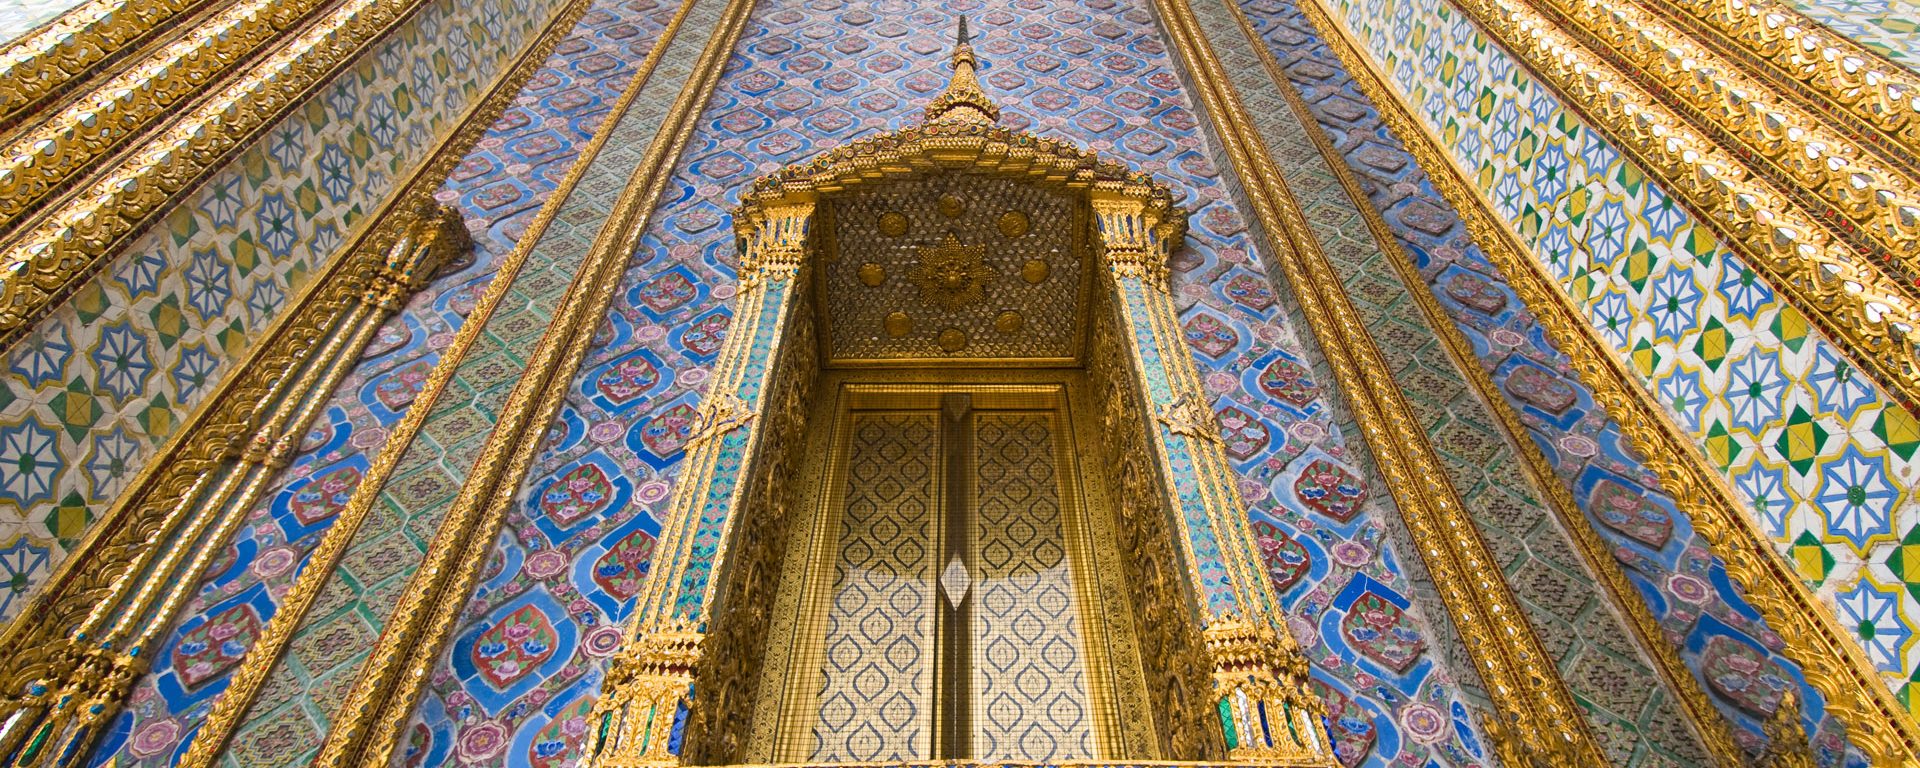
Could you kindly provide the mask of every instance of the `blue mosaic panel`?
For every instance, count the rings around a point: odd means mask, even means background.
[[[1145,3],[950,0],[939,4],[768,1],[758,7],[648,226],[583,372],[644,349],[673,366],[671,385],[637,403],[610,410],[593,399],[604,393],[597,378],[577,379],[528,482],[540,488],[585,454],[608,455],[636,488],[633,504],[601,511],[586,532],[561,542],[548,539],[537,520],[552,513],[530,500],[514,510],[496,551],[497,577],[466,609],[471,621],[494,613],[511,595],[546,588],[568,609],[549,621],[577,623],[583,640],[568,665],[501,710],[448,658],[439,665],[411,728],[453,749],[419,752],[434,761],[551,764],[576,760],[604,662],[621,644],[619,625],[648,561],[679,458],[690,400],[706,383],[711,350],[689,349],[679,340],[712,334],[735,291],[736,253],[726,213],[749,180],[852,139],[915,123],[921,106],[943,87],[954,18],[970,13],[987,88],[1006,104],[1004,124],[1075,141],[1155,174],[1191,195],[1195,228],[1178,258],[1175,286],[1180,309],[1212,318],[1205,338],[1188,335],[1214,408],[1232,419],[1241,486],[1259,523],[1309,545],[1307,558],[1317,558],[1291,586],[1296,595],[1318,590],[1344,598],[1292,624],[1316,666],[1316,679],[1341,691],[1340,717],[1371,734],[1379,745],[1353,765],[1475,764],[1484,756],[1425,618],[1406,596],[1409,586],[1384,531],[1398,519],[1374,502],[1345,458],[1347,447],[1323,402],[1325,394],[1249,246],[1243,217],[1230,202]],[[1318,628],[1323,620],[1337,628],[1350,615],[1358,627],[1376,619],[1392,624],[1394,642],[1362,631],[1355,642]]]
[[[674,10],[651,0],[617,0],[595,4],[523,88],[519,96],[455,169],[436,197],[461,209],[476,243],[473,264],[439,277],[383,326],[308,433],[293,461],[266,494],[185,610],[185,618],[156,652],[152,669],[134,690],[130,707],[117,724],[116,735],[96,753],[102,762],[111,755],[130,765],[169,765],[182,751],[246,653],[363,477],[389,429],[409,409],[431,369],[537,210],[566,173]],[[619,475],[618,468],[588,457],[568,468],[572,482]],[[236,740],[236,751],[274,756],[293,753],[270,735]],[[552,600],[519,604],[501,614],[510,617],[545,610]],[[348,651],[325,644],[372,640],[342,636],[314,649],[323,655]],[[631,492],[608,483],[609,493]],[[568,521],[558,517],[549,523],[563,528]]]
[[[1755,522],[1861,644],[1890,687],[1911,703],[1910,684],[1920,670],[1914,639],[1920,623],[1920,562],[1906,555],[1908,543],[1920,543],[1920,500],[1910,491],[1920,480],[1920,430],[1914,415],[1894,403],[1746,264],[1472,25],[1442,0],[1352,0],[1335,4],[1336,12],[1417,115],[1446,145],[1455,161],[1616,351],[1747,502]]]

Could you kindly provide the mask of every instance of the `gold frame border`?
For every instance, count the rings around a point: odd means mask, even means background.
[[[1843,717],[1850,738],[1867,750],[1876,763],[1890,766],[1920,763],[1920,730],[1909,720],[1854,642],[1848,640],[1825,608],[1776,557],[1723,480],[1704,464],[1704,458],[1603,342],[1517,238],[1487,206],[1430,132],[1409,112],[1378,71],[1326,9],[1315,2],[1302,2],[1300,7],[1350,73],[1357,87],[1373,102],[1387,126],[1427,172],[1436,189],[1461,216],[1473,240],[1507,276],[1512,288],[1533,311],[1555,345],[1567,351],[1577,373],[1662,481],[1678,507],[1685,511],[1773,630],[1780,635],[1809,682],[1828,697],[1827,705]]]

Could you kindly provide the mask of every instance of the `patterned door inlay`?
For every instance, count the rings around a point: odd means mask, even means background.
[[[934,677],[936,553],[931,548],[938,518],[938,415],[932,412],[855,414],[852,418],[844,497],[826,634],[820,646],[824,652],[818,714],[813,731],[813,761],[903,761],[932,759]]]
[[[1054,445],[1053,413],[978,413],[974,416],[973,473],[974,504],[969,557],[977,584],[972,612],[971,757],[982,760],[1052,761],[1099,758],[1072,572],[1067,554],[1061,481]]]

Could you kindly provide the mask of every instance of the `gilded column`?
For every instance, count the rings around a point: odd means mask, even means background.
[[[714,574],[725,568],[735,509],[741,504],[749,467],[763,437],[757,417],[767,395],[794,300],[795,280],[803,260],[814,204],[810,197],[742,211],[735,217],[742,258],[734,327],[715,363],[708,392],[702,402],[686,450],[686,459],[663,525],[651,575],[636,600],[625,647],[614,657],[590,721],[595,729],[588,745],[586,767],[603,768],[679,765],[682,744],[677,736],[689,713],[691,690],[706,638],[703,623],[713,596]]]
[[[1168,258],[1185,236],[1184,212],[1145,194],[1145,185],[1103,183],[1095,186],[1091,199],[1120,326],[1148,409],[1156,416],[1152,431],[1198,604],[1204,641],[1212,664],[1215,702],[1231,760],[1331,764],[1331,753],[1319,720],[1324,708],[1307,690],[1307,663],[1286,629],[1278,600],[1258,561],[1246,512],[1221,445],[1217,423],[1205,405],[1199,378],[1179,327],[1169,286]]]

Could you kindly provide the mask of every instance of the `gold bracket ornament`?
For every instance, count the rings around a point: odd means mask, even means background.
[[[744,400],[732,391],[717,391],[703,397],[690,432],[689,443],[701,443],[716,439],[746,424],[756,416]]]
[[[472,251],[473,243],[459,211],[449,205],[429,203],[415,214],[413,222],[401,239],[389,248],[385,260],[374,273],[364,301],[389,312],[399,310],[410,297],[427,286],[434,275],[444,267]]]
[[[1167,426],[1171,432],[1189,438],[1217,443],[1221,441],[1218,423],[1201,398],[1191,391],[1180,391],[1158,417],[1159,421]]]
[[[803,199],[789,204],[767,207],[736,218],[736,229],[743,255],[741,273],[742,289],[750,288],[764,280],[790,280],[802,264],[806,251],[806,239],[814,209],[813,200]]]
[[[1307,691],[1308,669],[1306,660],[1291,639],[1266,626],[1231,616],[1217,619],[1201,633],[1214,667],[1213,675],[1219,711],[1226,733],[1230,759],[1238,761],[1307,765],[1320,765],[1332,752],[1319,722],[1325,706]]]
[[[702,653],[701,646],[704,637],[691,622],[681,621],[648,635],[634,639],[614,657],[588,723],[594,730],[590,737],[585,764],[600,768],[669,768],[680,764],[670,737],[679,711],[690,703],[690,691]]]

